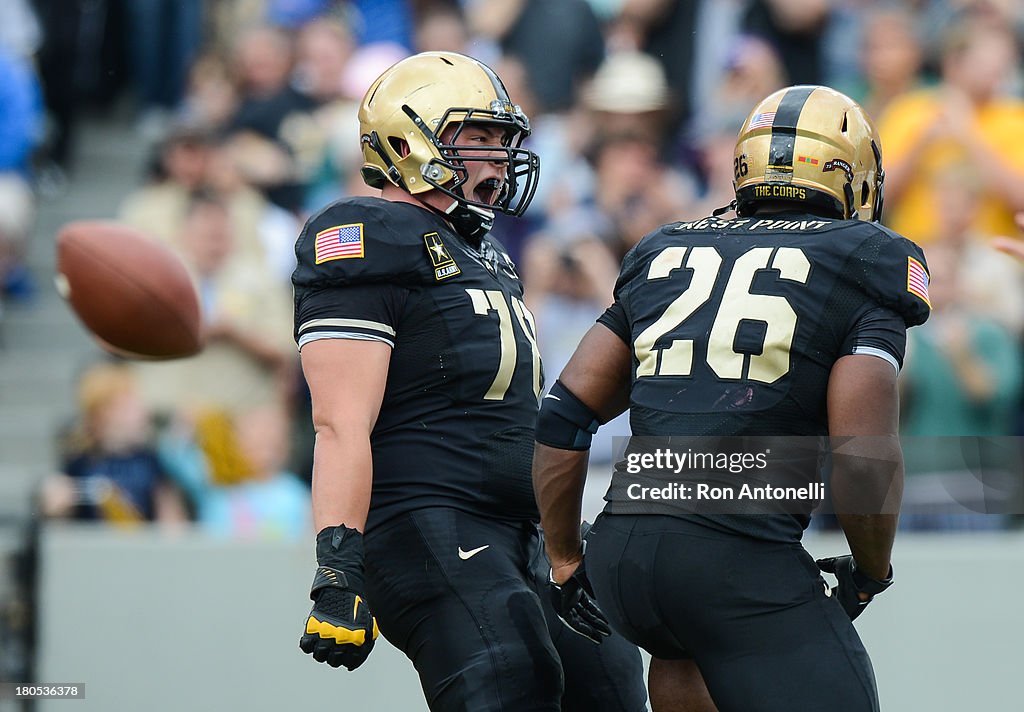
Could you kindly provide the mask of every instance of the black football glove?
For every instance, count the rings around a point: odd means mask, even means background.
[[[837,585],[831,589],[832,595],[836,597],[851,620],[856,619],[876,595],[881,593],[894,583],[891,565],[888,578],[880,581],[864,575],[858,568],[852,555],[841,556],[818,559],[816,563],[821,571],[836,575]],[[868,594],[867,600],[861,600],[859,593]]]
[[[572,630],[598,644],[612,633],[606,618],[594,599],[593,590],[584,570],[584,564],[582,560],[573,575],[561,585],[557,584],[549,573],[548,586],[553,606],[560,620]],[[584,542],[584,553],[586,547]]]
[[[298,646],[320,662],[325,662],[333,667],[345,666],[350,671],[360,666],[369,654],[379,633],[377,624],[364,598],[363,563],[363,536],[356,530],[339,526],[326,528],[318,534],[316,546],[318,566],[310,594],[314,603]]]

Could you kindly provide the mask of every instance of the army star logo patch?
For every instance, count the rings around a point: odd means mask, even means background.
[[[436,280],[441,281],[459,275],[461,271],[437,232],[433,232],[423,235],[424,241],[433,266]]]

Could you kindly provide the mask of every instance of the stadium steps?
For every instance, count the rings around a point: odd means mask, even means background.
[[[83,116],[78,130],[74,169],[63,193],[39,198],[36,226],[29,245],[28,260],[38,288],[36,299],[27,305],[7,304],[0,322],[0,513],[10,516],[30,517],[29,498],[41,478],[58,467],[55,445],[56,434],[74,415],[74,385],[80,369],[102,355],[56,292],[53,283],[56,234],[63,223],[77,219],[112,218],[125,195],[139,185],[147,152],[146,144],[134,133],[129,118],[116,116]]]

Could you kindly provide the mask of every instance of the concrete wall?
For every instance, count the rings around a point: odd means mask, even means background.
[[[42,710],[146,710],[150,712],[193,710],[302,710],[304,704],[362,711],[413,712],[425,711],[414,672],[403,656],[381,640],[367,663],[354,674],[316,664],[298,650],[296,641],[309,606],[307,595],[313,569],[309,544],[217,542],[189,531],[172,536],[149,530],[128,533],[63,525],[46,529],[42,546],[40,682],[86,682],[86,701],[44,703]],[[1019,601],[1024,585],[1024,535],[902,535],[894,559],[898,583],[856,622],[874,661],[884,709],[943,711],[1021,709],[1020,671],[1024,660],[1024,610]],[[845,551],[841,538],[815,536],[806,543],[815,556]]]

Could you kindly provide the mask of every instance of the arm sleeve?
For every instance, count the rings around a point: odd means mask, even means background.
[[[307,343],[321,339],[335,338],[373,340],[381,341],[394,348],[400,317],[408,295],[408,289],[389,284],[366,284],[317,289],[296,297],[295,324],[295,340],[300,349]]]
[[[891,309],[879,306],[867,310],[857,319],[842,345],[840,355],[862,354],[875,356],[887,361],[899,372],[902,366],[906,348],[906,325],[903,317]]]

